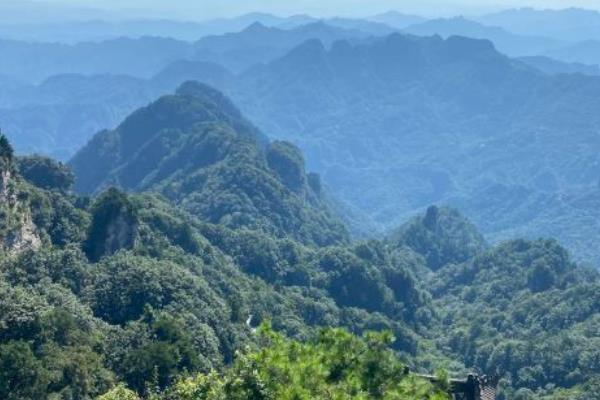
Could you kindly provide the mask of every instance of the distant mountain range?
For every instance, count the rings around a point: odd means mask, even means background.
[[[364,39],[370,36],[384,36],[399,30],[421,36],[439,35],[445,38],[456,35],[492,41],[499,51],[513,57],[547,57],[566,62],[595,65],[600,64],[599,42],[592,33],[575,40],[566,35],[544,35],[540,33],[516,33],[501,25],[493,25],[496,17],[488,16],[475,20],[462,17],[426,20],[420,17],[391,12],[364,19],[334,18],[320,19],[305,15],[279,17],[269,14],[255,13],[229,19],[221,19],[199,23],[162,20],[100,21],[39,24],[35,25],[0,25],[0,52],[4,55],[0,61],[0,75],[7,75],[26,82],[39,82],[52,75],[64,73],[99,74],[105,73],[122,74],[148,78],[172,62],[183,59],[216,62],[237,73],[258,63],[271,61],[282,56],[293,47],[309,39],[319,39],[327,46],[339,39]],[[517,20],[526,10],[513,11]],[[549,14],[556,19],[563,14]],[[565,19],[572,15],[565,10]],[[597,14],[590,12],[588,20]]]
[[[184,58],[191,56],[192,47],[189,43],[166,38],[150,37],[138,38],[140,39],[121,38],[98,42],[84,42],[73,45],[54,43],[32,43],[20,41],[0,40],[0,73],[13,76],[21,80],[31,82],[39,82],[52,75],[68,73],[93,74],[109,73],[116,74],[126,74],[138,77],[150,77],[172,62]]]
[[[401,13],[397,11],[390,11],[367,18],[368,20],[379,23],[387,25],[396,29],[404,29],[410,26],[425,22],[426,18],[420,16]]]
[[[561,41],[554,39],[538,36],[520,35],[514,34],[502,28],[484,25],[477,22],[460,17],[455,18],[430,20],[419,24],[409,26],[405,30],[406,32],[422,36],[428,36],[437,34],[443,37],[447,37],[455,35],[463,36],[478,39],[486,39],[492,41],[499,51],[511,56],[527,56],[543,54],[562,45]]]
[[[306,152],[309,166],[322,173],[336,195],[371,217],[374,222],[383,226],[401,221],[411,213],[433,203],[455,205],[477,222],[492,240],[518,235],[557,237],[584,259],[599,261],[592,242],[598,239],[599,176],[597,170],[600,141],[597,132],[600,79],[583,75],[548,75],[497,52],[489,41],[454,37],[444,40],[438,37],[422,38],[394,34],[385,38],[362,43],[338,42],[329,50],[317,41],[309,41],[278,60],[240,75],[230,91],[247,115],[270,135],[294,141]]]
[[[21,84],[6,77],[0,79],[0,122],[20,151],[42,151],[67,159],[101,128],[113,128],[127,113],[172,90],[185,80],[199,80],[224,90],[266,135],[296,142],[306,153],[309,167],[324,174],[325,181],[354,214],[359,216],[365,229],[385,229],[433,203],[457,206],[476,222],[492,241],[517,235],[557,237],[584,260],[600,261],[592,242],[598,239],[598,138],[596,132],[599,79],[591,76],[595,68],[539,58],[510,59],[498,52],[490,41],[451,36],[447,39],[396,34],[376,38],[360,30],[334,28],[318,23],[287,31],[256,24],[237,34],[212,37],[195,44],[205,49],[190,58],[209,53],[208,49],[247,50],[260,63],[237,74],[213,62],[188,60],[174,62],[150,79],[110,76],[63,75],[38,85]],[[308,36],[324,38],[307,40],[280,57],[277,53]],[[227,59],[221,53],[212,60]],[[257,51],[270,46],[276,51]]]
[[[208,36],[194,44],[194,60],[208,61],[220,64],[233,71],[240,72],[257,64],[269,62],[284,55],[292,48],[310,39],[318,39],[328,47],[336,41],[346,39],[363,39],[371,35],[358,29],[348,29],[336,27],[320,21],[290,29],[283,29],[272,27],[268,27],[257,22],[240,32],[216,36]]]
[[[486,15],[475,19],[483,24],[501,27],[516,34],[527,35],[539,35],[561,40],[576,42],[594,39],[600,39],[600,11],[575,8],[556,10],[549,9],[539,10],[531,8],[520,8],[507,10],[497,13]]]
[[[597,76],[600,75],[600,65],[592,65],[577,63],[562,62],[548,57],[540,56],[526,56],[518,59],[526,64],[550,75],[561,74],[572,74],[576,73],[593,76]]]

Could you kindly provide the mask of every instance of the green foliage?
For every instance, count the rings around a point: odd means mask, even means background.
[[[64,192],[69,191],[73,185],[75,180],[75,176],[68,166],[43,156],[36,155],[32,156],[20,157],[17,160],[17,168],[21,176],[30,183],[40,188],[48,190],[58,190]]]
[[[129,352],[124,360],[123,370],[125,379],[130,387],[141,393],[145,391],[149,383],[153,383],[162,389],[172,382],[176,377],[184,371],[197,371],[202,367],[190,334],[186,332],[183,324],[170,317],[162,316],[150,322],[150,329],[154,340]]]
[[[417,217],[405,225],[396,233],[392,235],[391,241],[395,246],[406,245],[425,257],[429,268],[436,270],[449,263],[460,263],[466,261],[485,249],[486,245],[482,236],[471,223],[459,214],[456,210],[431,206],[424,215]]]
[[[131,115],[116,130],[99,134],[70,162],[77,175],[76,189],[82,192],[93,193],[108,185],[117,184],[125,189],[137,191],[150,190],[160,192],[173,203],[207,221],[236,229],[243,227],[280,237],[289,237],[307,244],[326,245],[346,242],[348,237],[346,230],[331,214],[321,199],[307,184],[303,159],[298,149],[287,143],[275,142],[264,149],[266,140],[221,93],[198,83],[186,83],[173,95],[164,97]]]
[[[598,361],[600,344],[597,333],[600,328],[598,313],[600,309],[600,276],[595,272],[576,267],[571,261],[566,251],[555,242],[541,240],[533,242],[519,240],[505,243],[463,264],[445,266],[431,282],[437,308],[442,312],[439,329],[446,332],[446,337],[438,344],[461,358],[465,364],[484,371],[497,372],[509,382],[511,387],[504,389],[499,399],[526,398],[536,399],[544,395],[542,388],[552,385],[567,387],[584,384],[592,377],[597,377],[600,372]]]
[[[12,162],[14,155],[14,151],[11,145],[6,137],[0,131],[0,169],[4,169]]]
[[[449,399],[446,393],[405,374],[405,368],[387,347],[393,338],[389,333],[379,334],[369,334],[360,339],[341,330],[332,329],[323,331],[313,339],[306,343],[287,340],[263,326],[260,333],[267,345],[260,350],[240,355],[232,367],[220,376],[216,374],[202,375],[181,380],[167,393],[166,398],[175,400],[264,399],[397,399]]]
[[[0,345],[0,397],[7,400],[32,400],[42,398],[45,394],[50,378],[47,371],[45,371],[42,364],[34,355],[29,344],[22,341],[11,341]]]
[[[18,398],[86,400],[101,395],[130,398],[135,395],[117,383],[124,382],[137,394],[150,398],[180,399],[439,398],[448,378],[444,373],[439,389],[406,374],[398,354],[415,370],[433,370],[442,364],[461,374],[470,369],[503,375],[500,399],[581,396],[598,385],[599,274],[574,264],[565,250],[553,240],[514,240],[489,249],[472,225],[454,210],[431,208],[384,241],[349,242],[341,225],[327,211],[313,179],[293,173],[305,183],[301,194],[289,188],[289,177],[275,170],[289,161],[302,170],[297,150],[285,143],[266,146],[220,93],[187,84],[179,95],[167,97],[130,117],[119,129],[102,138],[101,157],[111,166],[97,182],[102,185],[112,181],[141,194],[128,194],[111,188],[93,200],[32,186],[16,175],[11,177],[11,213],[20,217],[9,221],[18,232],[26,221],[40,238],[40,245],[0,257],[0,387],[3,395]],[[371,330],[391,332],[396,339],[392,342],[389,335],[367,335],[361,340],[341,330],[320,330],[327,327],[342,327],[358,335]],[[266,330],[264,336],[256,335],[255,326],[268,319],[279,334]],[[130,151],[131,160],[112,160]]]
[[[295,192],[301,192],[305,190],[307,178],[304,169],[304,159],[299,149],[289,143],[280,141],[275,141],[269,145],[266,156],[269,167],[276,172],[283,184],[289,189]]]
[[[107,393],[102,395],[97,398],[97,400],[140,400],[136,393],[128,389],[124,385],[119,385]]]
[[[87,239],[84,245],[84,250],[88,257],[92,261],[98,261],[102,256],[112,254],[120,249],[133,247],[137,226],[136,212],[125,195],[116,189],[112,188],[101,195],[93,205],[91,210],[92,218]]]

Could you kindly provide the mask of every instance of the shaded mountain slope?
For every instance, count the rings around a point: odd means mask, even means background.
[[[473,219],[492,239],[523,234],[538,236],[548,234],[552,219],[564,215],[561,232],[551,231],[579,255],[598,261],[591,251],[596,235],[591,228],[581,235],[581,225],[566,220],[597,219],[597,208],[585,205],[584,197],[597,196],[598,180],[596,169],[599,139],[596,133],[599,79],[581,75],[548,76],[498,53],[490,42],[457,37],[445,39],[393,35],[366,43],[338,42],[329,50],[316,41],[307,42],[265,67],[251,70],[243,74],[232,94],[245,113],[265,131],[299,144],[307,155],[308,164],[322,174],[339,198],[368,213],[375,222],[389,226],[434,203],[455,205]],[[262,98],[260,103],[251,101],[254,96]]]
[[[330,244],[346,240],[345,231],[325,210],[318,176],[305,174],[303,157],[295,147],[283,142],[268,143],[267,139],[243,117],[231,102],[220,93],[206,86],[195,83],[186,83],[180,87],[175,95],[166,96],[131,115],[116,130],[100,132],[70,161],[77,176],[76,189],[84,193],[94,193],[112,184],[133,191],[153,190],[161,193],[176,204],[211,222],[233,227],[246,227],[263,230],[276,235],[290,235],[307,243]]]
[[[513,241],[488,249],[472,225],[454,210],[431,208],[386,242],[371,241],[322,247],[295,241],[293,235],[279,238],[264,230],[233,226],[227,219],[216,225],[202,215],[192,215],[177,205],[177,196],[168,199],[152,193],[127,194],[112,188],[91,199],[64,194],[65,180],[44,189],[24,182],[15,168],[11,180],[27,191],[34,226],[42,239],[41,246],[0,258],[0,375],[8,385],[0,386],[2,397],[47,399],[74,394],[91,399],[123,382],[141,395],[176,384],[178,390],[205,382],[201,378],[180,380],[190,373],[223,372],[239,350],[264,344],[253,328],[268,319],[276,330],[299,340],[311,339],[321,326],[341,326],[359,334],[367,330],[391,330],[382,336],[414,371],[431,370],[443,364],[462,376],[466,367],[502,375],[500,398],[512,399],[525,394],[537,400],[568,390],[572,397],[594,384],[597,373],[598,273],[576,266],[563,248],[553,241]],[[236,125],[241,133],[228,135],[232,147],[246,139],[257,148],[257,134],[218,92],[197,84],[185,84],[177,95],[166,97],[131,116],[116,147],[118,160],[127,153],[142,168],[138,154],[127,147],[148,138],[131,130],[131,125],[149,128],[176,116],[182,128],[198,115],[218,138],[222,130]],[[271,174],[256,174],[255,190],[266,195],[270,192],[259,181],[278,181],[297,197],[307,184],[316,187],[314,176],[304,176],[298,168],[301,152],[285,142],[264,143],[264,159]],[[48,176],[66,176],[64,167],[47,160],[21,159],[18,164],[33,184],[46,167]],[[226,178],[238,165],[250,167],[242,156],[213,174],[226,176],[222,189],[248,194]],[[3,171],[12,157],[8,142],[0,140],[0,159]],[[285,209],[257,209],[267,222],[276,214],[291,220]],[[383,349],[373,334],[367,338],[370,348]],[[177,101],[188,106],[188,112],[166,106]],[[180,400],[181,391],[154,395]],[[415,386],[406,386],[403,395],[415,394]],[[106,175],[127,179],[116,170]],[[347,334],[337,331],[335,338],[350,338]],[[344,356],[349,354],[346,346],[338,348]],[[252,145],[244,149],[252,159]],[[254,374],[242,374],[253,383]],[[419,399],[427,388],[420,386]],[[182,185],[181,195],[190,195]],[[196,130],[188,134],[203,137]],[[203,187],[194,188],[202,196]]]

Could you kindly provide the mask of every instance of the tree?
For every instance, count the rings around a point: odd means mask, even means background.
[[[0,132],[0,158],[5,158],[8,162],[12,162],[14,155],[14,151],[8,139],[5,135],[2,134],[1,129]]]
[[[54,189],[62,192],[66,192],[70,190],[74,183],[75,178],[73,173],[69,167],[62,163],[43,156],[36,155],[32,156],[20,157],[17,160],[18,171],[22,177],[34,185],[41,188],[50,190]]]
[[[44,397],[50,380],[48,372],[43,368],[42,364],[34,355],[28,343],[21,341],[12,341],[0,345],[0,398],[7,400],[36,400]]]

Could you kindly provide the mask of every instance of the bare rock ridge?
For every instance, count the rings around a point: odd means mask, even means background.
[[[18,179],[14,171],[13,156],[13,152],[6,138],[0,134],[0,252],[6,252],[10,254],[20,253],[26,250],[39,248],[42,243],[32,219],[31,213],[26,200],[20,198],[19,194]]]

